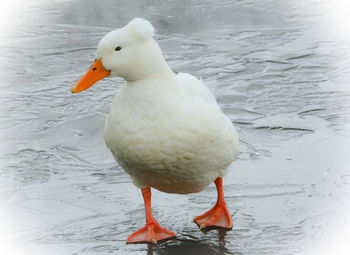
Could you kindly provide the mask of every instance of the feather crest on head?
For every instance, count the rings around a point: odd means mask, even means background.
[[[144,19],[140,18],[135,18],[127,24],[126,28],[131,30],[137,34],[141,39],[148,39],[153,37],[154,35],[154,28],[150,22]]]

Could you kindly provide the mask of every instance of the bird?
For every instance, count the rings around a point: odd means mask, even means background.
[[[167,193],[184,194],[200,192],[214,182],[217,189],[217,201],[213,208],[193,220],[201,230],[215,228],[231,230],[234,225],[224,198],[223,187],[223,178],[238,155],[238,135],[232,122],[221,110],[214,96],[201,80],[187,73],[175,73],[166,62],[159,45],[154,39],[155,29],[148,20],[141,18],[134,18],[125,26],[108,33],[99,41],[93,63],[85,75],[71,87],[71,93],[82,92],[105,77],[121,77],[126,81],[113,100],[104,127],[104,138],[106,145],[119,165],[129,174],[134,184],[140,189],[144,200],[146,224],[127,238],[126,244],[139,243],[157,244],[175,238],[177,234],[161,226],[152,214],[151,201],[151,188]]]

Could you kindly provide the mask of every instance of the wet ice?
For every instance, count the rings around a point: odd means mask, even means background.
[[[305,251],[308,244],[320,243],[337,218],[343,220],[349,193],[348,153],[349,135],[349,38],[347,34],[323,24],[331,24],[333,13],[325,15],[323,11],[329,7],[328,1],[298,3],[291,1],[255,1],[207,2],[195,1],[186,7],[180,2],[155,3],[147,1],[96,1],[57,1],[49,4],[32,2],[18,11],[16,31],[3,33],[0,38],[1,66],[1,117],[0,122],[1,134],[0,211],[2,226],[0,236],[20,249],[32,254],[134,254],[144,253],[163,254],[192,254],[196,251],[202,254],[294,254]],[[201,78],[214,93],[224,111],[235,124],[240,135],[240,155],[224,180],[226,199],[234,218],[234,230],[226,233],[211,232],[201,233],[191,219],[209,209],[217,196],[213,185],[201,193],[184,196],[165,194],[154,190],[152,199],[155,216],[163,226],[178,233],[179,240],[164,244],[157,248],[144,246],[125,246],[125,238],[144,224],[144,209],[140,192],[134,187],[129,178],[115,162],[103,143],[102,130],[111,100],[122,84],[122,80],[116,78],[103,81],[77,97],[70,95],[70,88],[87,69],[93,59],[97,42],[105,33],[122,26],[134,16],[141,16],[150,20],[157,29],[156,37],[170,66],[176,71],[189,72]]]

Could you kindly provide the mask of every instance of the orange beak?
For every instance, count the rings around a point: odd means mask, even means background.
[[[73,93],[77,93],[87,89],[90,87],[98,81],[110,75],[110,71],[105,69],[102,64],[102,63],[101,59],[96,59],[93,64],[85,75],[71,88],[71,92]]]

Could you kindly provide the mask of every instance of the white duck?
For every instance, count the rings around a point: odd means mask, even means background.
[[[176,74],[169,68],[164,59],[160,48],[153,38],[155,28],[145,19],[136,18],[124,27],[106,34],[99,43],[94,63],[84,77],[75,84],[71,89],[73,93],[85,90],[101,79],[107,76],[118,76],[124,78],[126,82],[114,99],[105,124],[104,133],[105,142],[118,163],[131,177],[135,185],[141,189],[144,199],[147,225],[134,233],[127,239],[127,243],[155,243],[175,237],[175,233],[161,227],[152,215],[151,206],[151,187],[167,193],[187,194],[201,191],[214,181],[218,191],[218,197],[216,205],[206,213],[193,219],[201,228],[214,227],[231,229],[233,224],[223,196],[222,177],[226,172],[230,164],[236,159],[238,151],[238,136],[231,122],[221,111],[213,95],[201,81],[189,74],[182,73]]]

